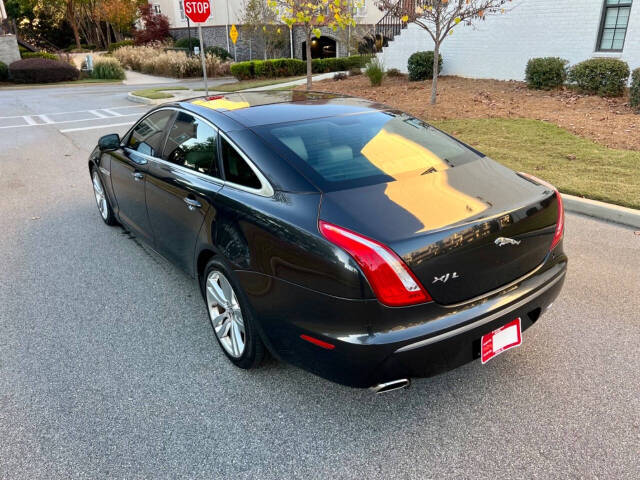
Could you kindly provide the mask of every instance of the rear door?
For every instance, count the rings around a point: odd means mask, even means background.
[[[140,121],[133,129],[125,141],[123,148],[111,153],[111,180],[118,207],[118,215],[121,221],[134,233],[151,243],[154,242],[145,202],[145,189],[146,177],[149,165],[149,160],[160,154],[170,121],[174,114],[173,110],[162,110],[153,113]]]
[[[218,141],[218,131],[212,124],[199,117],[183,111],[178,111],[168,134],[161,159],[149,162],[146,189],[146,199],[149,218],[154,235],[156,249],[165,256],[189,273],[193,273],[194,251],[197,237],[205,219],[211,213],[212,221],[215,216],[212,210],[215,196],[222,187],[222,181],[219,177],[217,157]]]

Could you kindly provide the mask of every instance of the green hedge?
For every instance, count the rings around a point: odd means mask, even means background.
[[[6,81],[8,80],[9,70],[6,64],[0,61],[0,81]]]
[[[416,52],[409,57],[408,62],[409,81],[420,81],[433,78],[434,51],[422,51],[420,52]],[[442,71],[442,56],[439,54],[439,71]]]
[[[533,58],[528,61],[525,72],[526,81],[529,87],[533,89],[541,89],[548,90],[562,86],[565,82],[567,77],[567,67],[568,61],[564,59],[556,57],[545,57],[541,58]]]
[[[295,59],[276,59],[263,61],[256,60],[252,61],[238,62],[231,65],[231,74],[240,80],[244,80],[256,78],[269,78],[293,76],[303,75],[306,71],[306,62]]]
[[[53,60],[59,60],[59,57],[57,55],[42,51],[38,51],[40,52],[26,52],[22,54],[22,59],[37,58],[41,58]]]
[[[570,69],[568,77],[570,82],[576,84],[581,91],[602,96],[622,96],[630,74],[630,71],[627,63],[618,59],[604,58],[594,58],[577,64]]]
[[[364,55],[336,58],[316,59],[312,59],[312,73],[326,73],[338,71],[346,71],[352,68],[364,68],[371,58],[370,56]]]
[[[632,76],[630,91],[630,103],[631,107],[635,109],[636,111],[640,111],[640,68],[638,68],[633,71]]]
[[[108,48],[108,53],[112,53],[119,48],[126,46],[133,46],[135,41],[131,40],[123,40],[125,41],[111,43]]]
[[[304,75],[306,72],[306,61],[295,59],[276,59],[274,60],[238,62],[230,66],[232,75],[241,80],[256,78],[267,78],[293,76]],[[356,68],[362,68],[367,64],[371,57],[366,55],[338,58],[316,59],[312,60],[312,69],[313,73],[327,73],[337,71],[344,71]]]

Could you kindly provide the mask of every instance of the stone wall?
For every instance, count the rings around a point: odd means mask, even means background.
[[[16,38],[14,35],[5,35],[0,37],[0,61],[8,65],[16,61],[21,59]]]
[[[235,49],[237,61],[245,61],[251,59],[264,59],[264,42],[262,36],[258,33],[252,34],[239,25],[239,37]],[[202,27],[204,46],[218,46],[227,49],[227,34],[226,25]],[[343,57],[348,55],[347,41],[348,35],[346,30],[334,32],[331,28],[321,27],[322,35],[336,40],[337,56]],[[302,59],[302,43],[306,40],[304,30],[300,27],[293,27],[294,58]],[[284,47],[269,55],[268,58],[290,58],[290,34],[285,26],[282,31]],[[173,28],[169,31],[174,39],[186,38],[188,34],[187,28]],[[358,25],[358,31],[354,29],[352,37],[361,36],[372,28],[372,26]],[[191,36],[196,39],[198,35],[197,28],[191,28]],[[234,47],[230,41],[230,53],[234,56]]]

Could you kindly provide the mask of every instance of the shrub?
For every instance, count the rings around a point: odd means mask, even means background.
[[[124,46],[113,52],[113,57],[118,59],[123,67],[149,74],[168,76],[179,78],[200,76],[202,74],[200,57],[189,56],[183,51],[164,50],[160,47],[142,46]],[[221,61],[218,57],[208,54],[206,58],[207,74],[211,76],[226,75],[229,71],[229,63]]]
[[[17,83],[39,83],[58,82],[76,80],[79,75],[79,71],[74,67],[67,63],[48,59],[39,58],[25,59],[14,62],[9,66],[10,77]]]
[[[392,69],[387,70],[386,75],[389,77],[403,77],[404,75],[400,70],[396,68],[392,68]]]
[[[225,49],[221,47],[217,46],[213,46],[209,47],[206,47],[205,50],[206,53],[214,55],[224,61],[228,60],[232,58],[232,55]]]
[[[94,63],[94,67],[91,73],[91,77],[97,79],[106,79],[123,80],[125,77],[125,72],[120,63],[116,58],[100,57]]]
[[[353,76],[362,75],[362,72],[361,68],[355,67],[353,67],[349,69],[349,76]]]
[[[618,96],[622,95],[630,74],[629,68],[627,63],[618,59],[604,58],[594,58],[574,65],[569,72],[568,78],[570,82],[575,83],[580,90],[587,93],[597,94],[603,96]]]
[[[565,83],[567,76],[567,67],[568,61],[564,59],[556,57],[545,57],[543,58],[533,58],[528,61],[525,72],[526,81],[529,87],[533,89],[542,89],[547,90],[560,87]]]
[[[187,37],[183,38],[182,38],[175,41],[174,46],[176,48],[184,48],[193,51],[194,48],[200,46],[200,43],[198,38],[190,37],[192,38]]]
[[[239,80],[245,80],[255,78],[255,72],[254,68],[255,62],[253,61],[246,61],[244,62],[238,62],[231,65],[231,74]]]
[[[8,80],[9,70],[6,64],[0,61],[0,81],[6,81]]]
[[[636,111],[640,111],[640,68],[633,70],[630,91],[630,106],[636,110]]]
[[[422,51],[421,52],[417,52],[411,55],[408,60],[409,81],[420,81],[433,78],[434,51]],[[439,64],[439,72],[442,68],[442,56],[439,54],[438,66]]]
[[[134,44],[133,40],[123,40],[125,41],[111,43],[108,48],[108,52],[111,53],[120,48],[126,46],[130,46],[134,45]]]
[[[231,74],[239,80],[245,80],[255,78],[267,78],[282,77],[302,75],[306,72],[306,62],[296,59],[276,59],[274,60],[237,62],[231,65]]]
[[[58,56],[54,54],[42,51],[38,52],[26,52],[22,54],[22,59],[37,58],[43,58],[53,60],[59,60]]]
[[[381,86],[384,75],[384,68],[382,63],[375,57],[367,66],[365,72],[366,75],[369,79],[372,86]]]

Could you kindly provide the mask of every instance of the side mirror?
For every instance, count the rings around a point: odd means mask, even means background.
[[[103,136],[99,139],[98,144],[99,149],[103,152],[107,151],[111,151],[120,148],[120,144],[121,142],[120,138],[118,134],[111,134]]]

